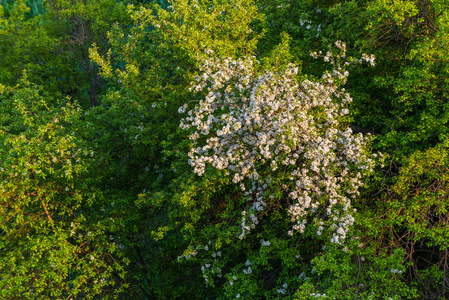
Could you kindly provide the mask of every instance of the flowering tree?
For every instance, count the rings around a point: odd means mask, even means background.
[[[190,87],[191,91],[203,96],[201,100],[193,101],[180,107],[178,111],[186,116],[181,120],[180,127],[189,131],[192,144],[189,153],[189,163],[197,175],[207,177],[209,173],[218,174],[238,189],[239,200],[227,204],[240,209],[239,230],[233,232],[236,243],[242,247],[247,259],[236,264],[230,253],[231,248],[222,246],[223,234],[218,232],[216,242],[212,233],[204,246],[196,239],[190,250],[184,253],[183,258],[193,258],[203,260],[201,269],[206,282],[212,286],[224,274],[227,279],[226,289],[227,297],[258,296],[262,293],[274,298],[292,295],[292,288],[303,285],[310,269],[303,266],[313,261],[314,254],[307,254],[307,247],[316,247],[304,240],[307,236],[324,247],[346,249],[350,247],[348,241],[349,230],[354,223],[354,209],[351,205],[351,200],[358,195],[364,177],[373,171],[374,159],[367,151],[369,137],[353,133],[347,125],[351,96],[340,86],[345,83],[349,73],[345,69],[349,64],[367,62],[374,66],[374,56],[362,55],[361,59],[347,58],[345,44],[337,40],[335,47],[324,55],[315,52],[311,54],[314,58],[321,57],[331,64],[333,70],[325,72],[319,80],[313,80],[302,75],[295,64],[285,62],[284,67],[273,67],[265,62],[261,63],[251,56],[238,59],[214,57],[212,51],[207,51],[209,56],[200,67],[200,72]],[[278,284],[266,283],[273,281],[273,274],[266,275],[277,259],[282,266],[276,276]],[[234,265],[228,272],[229,268],[227,261]],[[258,288],[262,285],[267,285],[272,287]],[[309,255],[305,260],[301,255]]]
[[[206,60],[201,68],[201,76],[196,77],[191,89],[197,92],[204,92],[205,98],[199,101],[182,121],[180,126],[185,129],[194,129],[190,137],[194,144],[189,153],[189,162],[195,173],[202,176],[208,164],[232,177],[232,182],[239,185],[251,205],[242,211],[242,231],[239,238],[243,239],[248,232],[258,224],[259,214],[269,205],[280,200],[288,203],[288,212],[293,224],[288,234],[303,233],[309,216],[317,212],[315,222],[318,227],[317,235],[322,235],[324,223],[328,223],[332,232],[332,242],[342,244],[354,220],[351,214],[351,195],[357,195],[362,183],[361,178],[372,170],[374,161],[363,151],[368,139],[359,134],[353,134],[350,128],[344,129],[340,122],[348,113],[347,105],[352,99],[339,85],[345,83],[348,73],[340,64],[340,60],[345,57],[345,45],[338,40],[335,44],[341,54],[327,53],[323,60],[330,61],[334,68],[333,72],[326,72],[320,81],[297,80],[298,69],[293,63],[281,72],[258,69],[258,62],[253,58],[219,60],[212,57]],[[374,58],[363,54],[361,61],[365,60],[373,64]],[[180,114],[186,110],[187,104],[179,108]]]

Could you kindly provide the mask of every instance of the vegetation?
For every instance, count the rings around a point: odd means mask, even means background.
[[[449,54],[449,0],[333,0],[172,0],[129,1],[111,0],[0,0],[0,259],[0,299],[447,299],[449,295]]]

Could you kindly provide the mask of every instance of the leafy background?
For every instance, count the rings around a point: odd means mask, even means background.
[[[445,0],[355,0],[351,1],[289,0],[192,0],[160,1],[72,0],[0,0],[0,222],[0,299],[234,299],[439,299],[449,298],[448,258],[449,114],[449,2]],[[310,51],[328,51],[336,39],[346,43],[349,57],[360,57],[362,53],[375,54],[376,67],[360,65],[351,69],[345,88],[353,98],[349,116],[341,125],[374,137],[369,150],[385,156],[365,183],[360,195],[353,200],[355,222],[344,248],[331,243],[325,236],[317,236],[315,228],[307,228],[303,235],[292,237],[286,234],[290,225],[286,205],[265,215],[262,222],[245,240],[237,240],[245,200],[238,186],[211,168],[199,178],[188,165],[189,133],[179,128],[179,107],[198,97],[188,89],[194,77],[199,75],[206,48],[213,50],[216,58],[255,56],[266,69],[279,70],[291,62],[301,67],[297,78],[317,80],[328,67],[322,60],[311,58]],[[208,264],[222,270],[222,276],[205,283],[201,266]],[[260,240],[270,241],[270,247],[261,246]],[[252,274],[244,273],[251,261]]]

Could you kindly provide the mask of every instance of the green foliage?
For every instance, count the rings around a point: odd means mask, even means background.
[[[77,100],[85,107],[97,105],[99,95],[106,84],[98,74],[98,68],[90,60],[88,53],[89,47],[95,42],[104,53],[107,46],[106,35],[111,23],[124,22],[128,18],[125,5],[112,0],[92,1],[50,1],[43,3],[38,1],[28,2],[24,0],[19,0],[12,3],[7,2],[1,6],[3,13],[0,12],[0,82],[14,86],[22,75],[24,70],[28,71],[27,76],[34,83],[45,85],[47,91],[56,94],[68,95]]]
[[[21,76],[24,69],[38,68],[42,63],[42,59],[49,56],[53,48],[56,44],[57,40],[49,35],[43,26],[43,14],[36,14],[31,17],[27,16],[31,10],[27,5],[25,0],[19,0],[11,3],[6,1],[0,8],[0,49],[1,57],[0,80],[3,84],[15,84]]]
[[[108,291],[112,287],[120,287],[124,274],[123,266],[126,260],[122,261],[116,245],[108,238],[108,222],[95,212],[105,200],[100,193],[91,188],[89,182],[82,180],[93,154],[85,143],[77,138],[76,133],[81,111],[77,105],[66,101],[57,102],[40,89],[23,79],[16,88],[2,88],[1,111],[1,165],[0,202],[2,207],[1,226],[0,291],[2,298],[58,298],[76,297],[91,298],[97,294],[105,298],[114,298]]]
[[[448,176],[449,172],[448,127],[449,82],[448,78],[449,18],[447,0],[414,1],[356,0],[350,1],[292,0],[221,0],[83,1],[1,0],[0,5],[0,221],[0,299],[106,299],[110,298],[163,299],[444,299],[448,297]],[[193,173],[188,154],[194,143],[180,126],[180,107],[194,108],[205,95],[189,90],[206,59],[242,59],[254,56],[260,63],[248,76],[264,71],[279,73],[293,63],[300,68],[296,79],[318,81],[329,65],[310,56],[310,52],[331,51],[336,39],[345,42],[348,49],[341,65],[364,53],[375,54],[376,67],[353,67],[344,88],[354,97],[347,116],[340,118],[339,128],[351,127],[355,132],[372,133],[372,152],[380,151],[375,174],[364,180],[364,189],[352,201],[355,220],[344,245],[331,244],[332,229],[316,234],[322,223],[310,216],[303,234],[290,235],[290,198],[283,185],[289,178],[258,161],[262,176],[271,177],[270,188],[274,196],[249,235],[240,241],[242,211],[252,205],[239,186],[221,171],[209,166],[201,177]],[[326,117],[317,108],[313,116]]]

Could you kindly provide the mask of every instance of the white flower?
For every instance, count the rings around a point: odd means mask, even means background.
[[[185,112],[186,108],[187,108],[187,104],[182,105],[181,107],[179,107],[178,111],[180,114]]]

